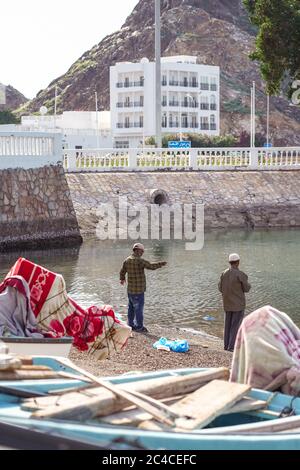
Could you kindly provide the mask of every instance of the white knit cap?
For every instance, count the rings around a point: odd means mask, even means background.
[[[240,256],[236,253],[232,254],[230,254],[229,258],[229,262],[233,262],[240,261]]]
[[[144,245],[140,243],[136,243],[133,247],[133,251],[137,249],[140,250],[145,251]]]

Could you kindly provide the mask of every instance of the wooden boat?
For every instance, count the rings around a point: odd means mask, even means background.
[[[0,371],[0,426],[9,428],[15,437],[25,430],[40,435],[31,438],[31,448],[55,448],[55,437],[58,442],[62,439],[73,448],[128,449],[177,450],[257,450],[300,449],[300,399],[279,393],[273,393],[227,382],[228,369],[193,369],[171,370],[99,379],[74,365],[68,359],[37,356],[28,364],[24,358],[20,369]],[[7,431],[0,434],[0,439],[7,438]],[[16,448],[23,443],[20,438],[21,444],[11,443]],[[131,406],[139,404],[142,409]],[[49,435],[49,442],[44,438]]]
[[[3,342],[7,346],[10,353],[22,356],[31,356],[40,355],[62,357],[68,357],[70,352],[73,340],[73,337],[51,338],[41,338],[15,337],[0,337],[0,343]]]

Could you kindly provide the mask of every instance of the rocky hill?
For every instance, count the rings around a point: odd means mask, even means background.
[[[4,85],[0,84],[1,88],[5,88],[5,103],[2,103],[2,98],[0,101],[0,111],[3,110],[15,110],[28,101],[28,99],[21,93],[10,85],[4,87]]]
[[[265,133],[266,123],[266,99],[263,83],[260,76],[258,64],[254,64],[248,57],[254,45],[255,31],[249,22],[248,17],[241,0],[163,0],[162,5],[162,50],[164,56],[180,54],[197,55],[199,63],[218,65],[221,69],[222,132],[239,134],[244,130],[250,130],[250,88],[254,79],[257,85],[258,132]],[[104,39],[97,45],[82,55],[65,74],[54,81],[31,102],[23,107],[22,112],[37,111],[42,104],[53,109],[55,84],[60,87],[59,110],[94,110],[94,92],[99,91],[101,109],[109,109],[109,67],[120,61],[138,61],[143,57],[154,58],[154,1],[140,0],[137,5],[120,30]],[[291,106],[287,99],[280,97],[271,99],[271,112],[270,129],[273,143],[279,145],[291,145],[300,144],[300,109]]]

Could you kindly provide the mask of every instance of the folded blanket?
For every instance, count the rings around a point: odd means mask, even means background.
[[[21,257],[12,268],[7,277],[21,276],[28,284],[30,292],[30,306],[37,321],[37,325],[44,335],[49,337],[72,336],[74,340],[73,345],[82,351],[88,351],[100,360],[106,357],[113,351],[119,352],[126,344],[131,332],[131,328],[117,318],[111,306],[98,307],[94,306],[87,309],[82,308],[68,296],[64,279],[61,275],[52,272]]]
[[[42,334],[38,332],[37,321],[32,311],[30,304],[30,292],[28,284],[21,276],[15,276],[13,277],[8,277],[0,286],[0,336],[13,336],[28,337],[43,338]]]
[[[283,392],[294,395],[298,395],[300,391],[300,330],[286,314],[275,309],[270,306],[266,306],[254,312],[245,318],[238,333],[233,358],[231,376],[231,381],[248,384],[253,387],[271,390],[281,387]]]

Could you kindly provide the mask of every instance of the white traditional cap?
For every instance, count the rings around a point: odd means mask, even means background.
[[[240,256],[236,253],[232,254],[230,254],[229,258],[229,262],[235,262],[240,261]]]
[[[133,247],[133,251],[138,249],[139,250],[145,251],[145,249],[144,245],[140,243],[136,243]]]

